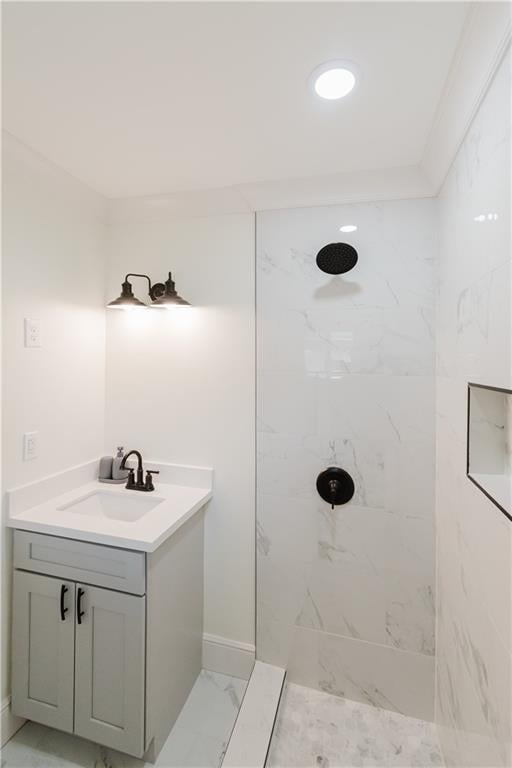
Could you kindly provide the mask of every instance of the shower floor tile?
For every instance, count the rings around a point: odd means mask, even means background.
[[[267,768],[357,768],[361,767],[410,768],[437,768],[443,764],[435,727],[432,723],[408,717],[389,711],[344,699],[294,684],[286,684],[281,703],[267,762]]]
[[[32,722],[26,723],[2,749],[1,768],[219,768],[247,685],[246,681],[221,674],[202,670],[174,727],[158,757],[156,764],[151,764],[106,748],[72,735],[60,732]]]

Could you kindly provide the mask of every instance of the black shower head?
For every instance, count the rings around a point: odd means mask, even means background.
[[[332,243],[323,247],[318,253],[316,259],[317,266],[324,272],[333,275],[337,275],[348,272],[356,265],[358,258],[357,251],[351,245],[344,243]]]

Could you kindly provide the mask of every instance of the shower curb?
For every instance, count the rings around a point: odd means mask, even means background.
[[[243,700],[222,764],[222,768],[264,768],[267,758],[286,675],[285,669],[261,662],[256,660]]]

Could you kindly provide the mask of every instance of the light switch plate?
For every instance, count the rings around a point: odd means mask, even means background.
[[[38,432],[29,432],[24,434],[23,439],[23,459],[26,461],[31,460],[37,458],[38,452]]]
[[[41,325],[40,321],[35,319],[26,318],[24,319],[25,341],[25,347],[34,348],[41,347]]]

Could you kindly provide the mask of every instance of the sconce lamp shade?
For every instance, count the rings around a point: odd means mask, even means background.
[[[131,283],[127,281],[122,283],[122,290],[120,296],[116,299],[107,304],[107,308],[120,309],[126,309],[140,307],[144,307],[148,306],[134,296]]]
[[[171,308],[175,306],[190,306],[190,303],[184,299],[177,293],[170,271],[168,279],[165,283],[165,292],[151,304],[152,307],[159,308]]]

